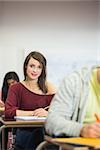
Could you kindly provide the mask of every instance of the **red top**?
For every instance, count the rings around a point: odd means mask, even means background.
[[[43,95],[37,94],[27,89],[24,85],[19,82],[20,83],[17,83],[13,85],[9,88],[7,99],[5,105],[5,117],[8,118],[14,118],[15,115],[16,117],[16,109],[23,110],[34,110],[38,108],[43,108],[49,105],[50,105],[50,103],[54,95],[55,94],[47,95]]]

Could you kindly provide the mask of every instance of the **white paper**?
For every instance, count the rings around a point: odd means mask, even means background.
[[[46,118],[47,117],[43,117],[31,116],[15,116],[14,119],[23,120],[45,120]]]

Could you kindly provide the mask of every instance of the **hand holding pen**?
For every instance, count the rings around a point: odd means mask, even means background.
[[[88,137],[95,138],[100,138],[100,120],[99,116],[95,113],[94,115],[96,119],[96,122],[88,124],[85,124],[82,128],[80,134],[82,137],[86,137],[90,138]]]
[[[50,106],[47,106],[43,108],[39,108],[33,111],[33,115],[36,116],[42,116],[40,117],[44,116],[47,116],[48,115],[48,111],[47,111],[49,107]]]
[[[46,106],[45,108],[44,106],[44,110],[48,110],[50,106]]]
[[[95,121],[100,123],[100,117],[98,116],[99,115],[95,113],[94,115],[96,119],[97,120]]]

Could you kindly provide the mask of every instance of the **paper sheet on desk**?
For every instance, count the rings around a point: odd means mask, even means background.
[[[47,117],[43,117],[31,116],[15,116],[14,119],[23,120],[45,120],[46,118]]]

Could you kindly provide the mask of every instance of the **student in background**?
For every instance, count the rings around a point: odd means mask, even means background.
[[[46,124],[46,131],[49,135],[60,136],[78,136],[94,138],[100,138],[100,67],[93,67],[89,69],[85,68],[81,69],[83,70],[73,72],[71,75],[66,76],[64,80],[62,82],[55,96],[52,101],[50,106]],[[99,117],[96,116],[98,115]]]
[[[5,107],[5,102],[7,97],[8,91],[10,86],[18,82],[19,82],[19,77],[16,72],[12,71],[8,72],[7,72],[4,77],[3,82],[2,88],[0,92],[0,111],[4,111]]]
[[[40,52],[33,51],[27,56],[24,62],[23,68],[24,72],[24,80],[10,87],[7,99],[5,106],[5,114],[6,118],[14,118],[14,116],[47,116],[48,112],[48,111],[44,109],[46,106],[50,105],[50,103],[56,91],[54,85],[47,81],[46,76],[47,76],[46,73],[47,72],[46,67],[47,64],[46,59]],[[44,130],[42,129],[44,128],[20,128],[17,130],[16,139],[15,150],[35,150],[35,149],[40,142],[43,141]]]
[[[5,74],[5,76],[3,82],[1,94],[1,100],[5,103],[7,96],[9,87],[14,84],[18,82],[19,82],[19,77],[16,72],[12,71],[8,72]]]
[[[5,107],[5,103],[7,98],[9,87],[12,86],[12,85],[17,83],[18,81],[19,83],[19,77],[17,73],[13,71],[10,71],[6,73],[4,77],[3,82],[1,93],[0,107],[1,107],[4,112]],[[6,129],[5,130],[5,139],[6,137],[5,143],[6,141],[5,145],[7,146],[8,139],[8,131],[10,131],[10,130]],[[12,130],[13,132],[14,135],[15,133],[15,129]],[[9,132],[10,133],[12,132]]]
[[[18,82],[19,82],[19,77],[17,73],[13,71],[9,71],[11,72],[7,72],[4,77],[3,81],[2,90],[1,88],[0,99],[1,97],[0,102],[0,107],[3,108],[5,107],[5,102],[7,98],[8,91],[10,86]]]

